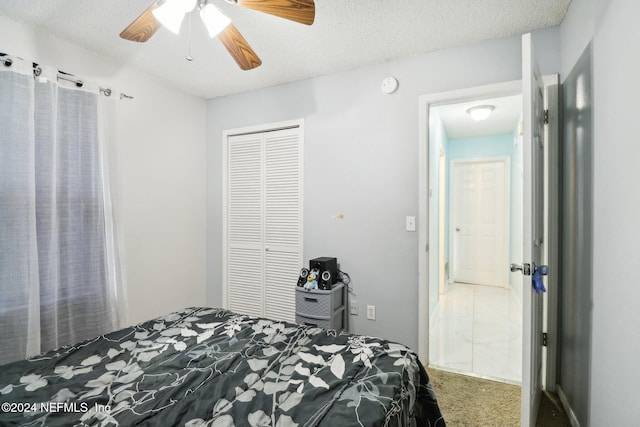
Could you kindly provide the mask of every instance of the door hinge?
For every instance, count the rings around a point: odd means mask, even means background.
[[[546,347],[548,342],[548,336],[546,332],[543,332],[542,335],[542,346]]]
[[[426,244],[426,252],[429,252],[429,244]]]
[[[549,111],[550,110],[546,109],[544,111],[544,124],[549,124]]]

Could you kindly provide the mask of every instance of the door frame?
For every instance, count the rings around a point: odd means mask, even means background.
[[[439,187],[438,196],[438,233],[439,263],[438,281],[439,295],[443,295],[445,292],[447,278],[445,275],[445,235],[446,231],[445,206],[446,178],[447,166],[447,157],[445,152],[440,146],[439,155],[439,172],[438,183]]]
[[[430,145],[429,132],[430,106],[453,104],[478,99],[517,95],[523,93],[522,80],[515,80],[499,83],[423,95],[419,96],[419,131],[418,152],[419,169],[418,184],[419,194],[418,237],[419,241],[418,248],[418,355],[427,367],[429,351],[429,232],[429,166],[430,162],[429,153]],[[557,233],[558,229],[557,216],[557,203],[558,193],[557,184],[558,174],[554,167],[546,170],[549,180],[549,219],[548,228],[550,235],[545,241],[549,245],[547,252],[549,256],[548,263],[551,273],[548,278],[549,290],[546,294],[543,324],[543,330],[549,334],[549,340],[543,360],[543,385],[546,389],[553,390],[556,384],[553,380],[555,374],[557,343],[556,344],[558,281],[557,273],[558,251]],[[557,111],[550,109],[550,125],[547,130],[549,156],[557,155],[558,131]],[[545,86],[558,85],[558,74],[543,76]],[[549,101],[558,104],[557,91],[547,91]]]
[[[503,213],[505,220],[503,226],[503,238],[501,243],[503,248],[506,248],[504,254],[504,265],[508,265],[509,260],[510,222],[509,214],[511,199],[509,190],[510,188],[510,179],[509,175],[510,169],[510,158],[505,156],[499,156],[497,157],[491,157],[455,159],[449,162],[449,181],[450,185],[448,191],[450,195],[449,224],[449,267],[451,282],[454,282],[454,275],[456,267],[454,260],[455,238],[454,209],[455,205],[452,201],[451,196],[453,192],[455,180],[454,175],[454,168],[456,164],[502,163],[504,166],[504,175],[503,177],[505,189],[505,195],[503,209]],[[509,276],[508,271],[505,267],[504,275],[502,279],[502,285],[497,287],[507,289],[509,288]]]
[[[522,80],[515,80],[506,82],[457,90],[424,95],[419,97],[419,145],[418,149],[419,165],[419,179],[418,186],[419,194],[418,237],[419,241],[418,260],[418,354],[420,359],[427,365],[429,352],[429,249],[429,190],[430,186],[429,177],[429,160],[430,140],[429,136],[430,106],[452,104],[485,98],[503,97],[522,94]]]

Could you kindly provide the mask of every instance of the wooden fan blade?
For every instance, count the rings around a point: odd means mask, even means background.
[[[243,70],[247,70],[255,68],[261,65],[261,61],[260,59],[234,25],[231,22],[218,36],[238,65]]]
[[[147,9],[126,28],[120,33],[120,37],[127,40],[138,42],[145,42],[150,39],[160,26],[158,22],[151,12],[157,7],[157,1],[156,1]]]
[[[237,0],[237,4],[243,7],[269,14],[304,24],[309,25],[313,24],[315,17],[315,5],[313,0]]]

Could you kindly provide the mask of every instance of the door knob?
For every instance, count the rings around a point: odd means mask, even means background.
[[[513,263],[512,264],[511,262],[510,267],[511,272],[522,271],[523,275],[527,276],[531,275],[531,267],[529,263],[524,263],[521,265]]]
[[[459,232],[461,229],[457,227],[455,229],[456,232]]]

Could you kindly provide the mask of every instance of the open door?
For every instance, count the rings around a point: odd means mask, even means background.
[[[544,97],[544,83],[535,58],[531,34],[524,34],[522,40],[523,90],[523,117],[524,127],[523,150],[523,256],[522,265],[511,265],[512,270],[521,270],[525,276],[523,284],[523,357],[521,409],[521,427],[535,426],[541,393],[542,337],[543,300],[541,292],[534,289],[533,280],[537,267],[541,272],[547,267],[543,265],[544,205],[544,132],[545,120]]]

